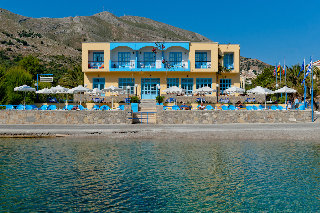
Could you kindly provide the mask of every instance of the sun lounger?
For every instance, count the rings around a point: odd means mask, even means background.
[[[249,110],[253,110],[253,107],[251,106],[246,106],[246,109]]]
[[[82,105],[78,105],[78,109],[83,110],[88,110],[88,109],[83,107]]]
[[[43,105],[38,109],[41,110],[47,110],[48,106],[49,105]]]
[[[19,105],[15,108],[18,110],[25,110],[25,106],[23,105]]]
[[[221,109],[224,110],[229,110],[228,106],[223,105],[222,107],[221,105]]]
[[[271,106],[271,110],[277,110],[278,109],[277,106],[273,105]]]
[[[92,110],[99,110],[100,109],[99,105],[94,105],[92,108]]]
[[[110,110],[110,107],[107,105],[102,105],[100,108],[100,110]]]
[[[279,111],[280,110],[284,110],[285,109],[281,106],[278,106]]]
[[[236,107],[233,105],[229,105],[228,109],[231,110],[236,110]]]
[[[265,108],[261,105],[259,105],[258,109],[261,110],[263,110]]]
[[[35,108],[31,105],[26,105],[25,108],[25,110],[33,110]]]
[[[305,110],[305,106],[303,105],[301,105],[301,107],[300,105],[298,109],[301,110]]]
[[[208,110],[213,110],[214,109],[211,105],[207,105],[205,109]]]
[[[56,105],[49,105],[47,109],[48,110],[57,110],[57,109]]]
[[[258,110],[259,108],[257,106],[253,105],[252,108],[253,106],[253,110]]]
[[[14,106],[12,105],[6,105],[6,110],[13,110],[14,108]]]
[[[68,110],[72,110],[74,106],[72,105],[68,105],[66,109]]]
[[[119,110],[124,110],[125,106],[123,105],[119,105],[118,109],[119,107]]]
[[[174,105],[173,107],[172,105],[172,110],[180,110],[180,107],[178,105]]]

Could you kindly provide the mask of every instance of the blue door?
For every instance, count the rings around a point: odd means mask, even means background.
[[[158,84],[160,85],[160,78],[142,78],[141,81],[141,98],[144,99],[155,99],[158,95],[157,83]]]

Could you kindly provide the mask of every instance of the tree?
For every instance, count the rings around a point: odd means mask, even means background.
[[[0,83],[0,90],[4,93],[1,93],[2,97],[1,100],[2,104],[19,104],[23,102],[24,96],[22,92],[16,92],[15,93],[14,88],[25,84],[31,86],[32,84],[32,75],[27,71],[21,67],[17,66],[10,68],[2,77]],[[28,94],[27,95],[26,102],[31,102],[34,97],[34,95]]]
[[[27,71],[33,76],[33,79],[35,79],[37,74],[41,74],[42,73],[44,69],[42,65],[40,63],[39,59],[31,55],[25,57],[20,61],[19,62],[19,66],[20,66]]]
[[[70,88],[75,87],[79,85],[83,85],[84,80],[84,76],[82,72],[82,70],[80,66],[77,66],[72,69],[67,70],[67,71],[59,80],[59,84],[63,86],[68,87]]]

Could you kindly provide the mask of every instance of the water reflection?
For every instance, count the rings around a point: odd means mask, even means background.
[[[111,141],[99,139],[1,139],[0,144],[0,210],[5,211],[123,211],[227,211],[239,212],[244,211],[320,211],[319,203],[320,185],[319,181],[320,165],[320,143],[308,142],[249,142],[179,141]]]

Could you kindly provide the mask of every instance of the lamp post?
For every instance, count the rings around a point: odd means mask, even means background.
[[[130,102],[129,97],[129,93],[131,89],[132,88],[128,85],[126,88],[127,90],[128,100],[127,98],[128,102],[128,106]]]
[[[138,84],[135,84],[135,87],[136,91],[135,96],[137,96],[137,92]]]
[[[216,84],[216,90],[217,102],[218,105],[218,98],[219,90],[218,92],[219,88],[219,84]]]

